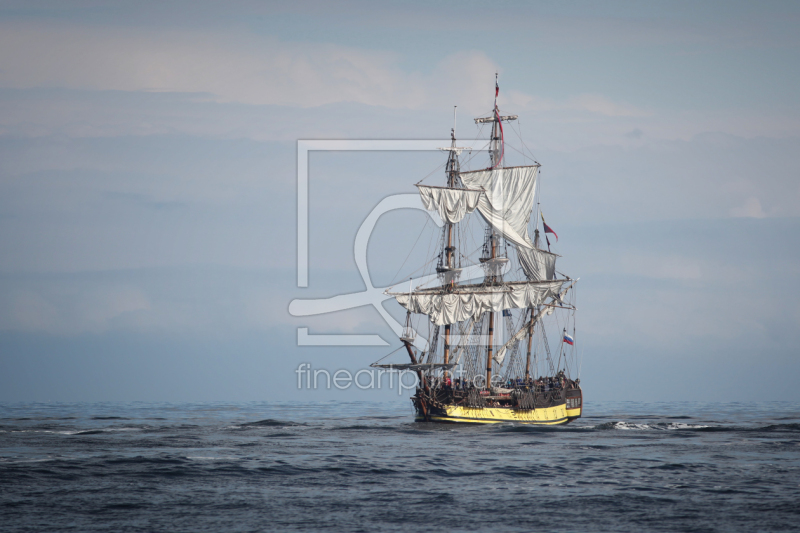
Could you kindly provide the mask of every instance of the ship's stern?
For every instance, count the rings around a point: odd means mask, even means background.
[[[581,417],[582,411],[582,390],[579,385],[575,388],[566,391],[566,411],[569,422],[570,421]]]

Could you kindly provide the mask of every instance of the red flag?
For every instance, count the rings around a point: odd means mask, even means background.
[[[496,81],[496,93],[495,97],[497,98],[499,94],[499,86]]]
[[[545,233],[551,233],[555,236],[557,241],[558,241],[558,236],[554,230],[547,225],[543,216],[540,212],[542,219]]]

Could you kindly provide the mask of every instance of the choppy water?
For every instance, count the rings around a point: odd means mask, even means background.
[[[298,529],[348,531],[383,530],[530,531],[784,531],[800,529],[800,404],[694,404],[590,403],[585,418],[564,427],[437,425],[413,423],[410,402],[399,404],[50,404],[0,405],[0,528],[4,531],[249,531]]]

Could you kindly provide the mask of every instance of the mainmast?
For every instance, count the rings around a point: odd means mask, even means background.
[[[487,389],[491,389],[492,367],[494,332],[494,312],[490,310],[489,314],[488,337],[489,335],[487,352],[486,375],[486,385]],[[489,237],[491,241],[491,245],[490,268],[491,275],[489,279],[490,283],[494,284],[496,281],[494,260],[496,259],[496,241],[494,231],[492,230]]]
[[[499,94],[499,87],[497,78],[498,74],[496,72],[496,90],[492,117],[475,118],[477,124],[492,122],[492,130],[489,149],[491,164],[490,169],[500,168],[503,160],[504,152],[504,137],[502,123],[515,120],[519,117],[516,115],[500,116],[497,104],[497,98]]]
[[[476,123],[492,122],[492,130],[489,149],[491,166],[491,170],[502,168],[504,152],[504,139],[502,122],[515,120],[518,116],[500,116],[497,101],[499,94],[498,74],[496,72],[496,90],[492,117],[475,119]],[[487,236],[491,250],[486,262],[489,266],[489,274],[487,281],[493,285],[503,281],[500,274],[502,263],[497,260],[497,242],[499,237],[490,224]],[[486,364],[486,388],[491,388],[495,316],[493,312],[489,312],[488,338],[488,344]]]
[[[498,168],[502,162],[504,146],[503,147],[502,126],[500,120],[494,120],[492,127],[492,132],[490,140],[490,148],[491,168]],[[496,72],[496,91],[493,110],[493,117],[499,118],[499,114],[497,104],[497,98],[499,94],[498,75]]]
[[[530,379],[532,341],[534,321],[533,319],[534,315],[534,309],[530,307],[530,319],[528,327],[527,338],[527,350],[525,372],[525,379],[526,381]]]

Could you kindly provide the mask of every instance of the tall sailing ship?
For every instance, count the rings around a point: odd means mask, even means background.
[[[435,255],[428,264],[436,274],[433,283],[397,285],[386,292],[408,311],[401,340],[411,362],[398,364],[377,362],[371,366],[416,373],[419,384],[412,399],[418,421],[487,423],[510,422],[551,425],[566,423],[582,415],[582,396],[575,342],[575,285],[578,281],[556,270],[557,255],[551,251],[550,234],[557,241],[557,234],[546,224],[538,200],[540,165],[520,140],[523,164],[505,167],[506,140],[503,126],[518,120],[517,115],[501,115],[497,103],[499,88],[496,82],[494,106],[489,116],[474,119],[477,127],[491,129],[484,151],[458,147],[453,126],[445,170],[446,182],[442,185],[417,185],[424,208],[437,213],[443,223]],[[489,166],[476,170],[464,170],[475,157],[488,152]],[[542,248],[538,221],[542,222],[547,250]],[[461,162],[464,151],[471,157]],[[473,237],[481,233],[482,243]]]

